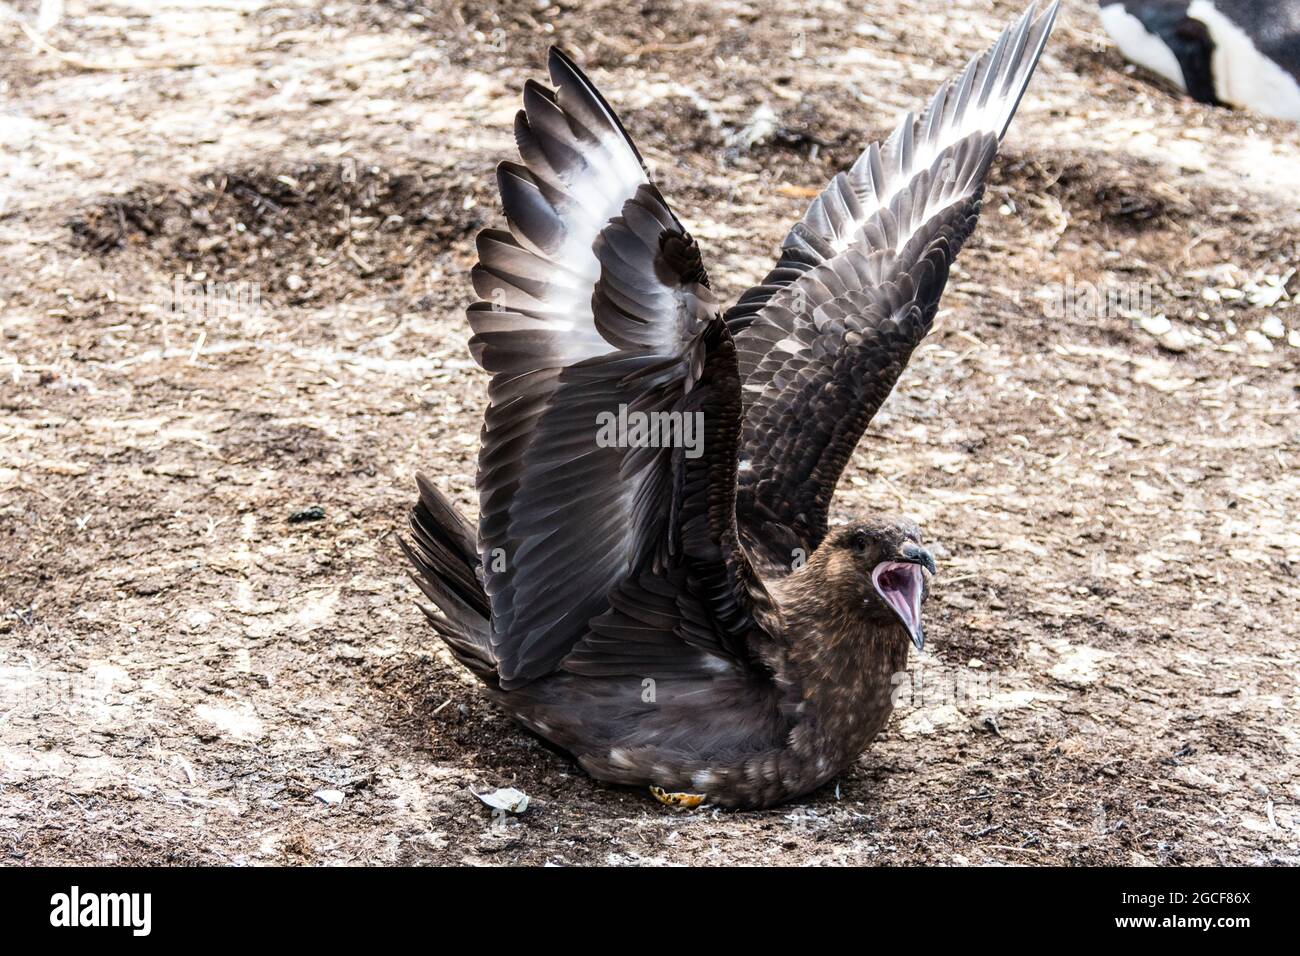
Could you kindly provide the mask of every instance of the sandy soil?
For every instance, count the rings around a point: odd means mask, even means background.
[[[888,732],[836,783],[794,805],[761,813],[679,812],[593,781],[492,710],[424,628],[394,540],[423,469],[469,511],[484,381],[464,348],[473,232],[497,218],[492,166],[511,154],[510,124],[524,77],[542,75],[545,45],[563,41],[616,105],[729,297],[759,277],[808,196],[1015,15],[1020,2],[849,3],[832,0],[341,2],[68,0],[62,19],[35,40],[36,1],[0,3],[0,862],[15,863],[1300,863],[1298,424],[1300,129],[1185,102],[1126,69],[1083,0],[1071,0],[1003,150],[981,224],[950,284],[938,325],[857,453],[837,502],[837,515],[900,508],[923,522],[942,562],[928,614],[930,639]],[[495,822],[472,793],[514,785],[532,798],[523,816]]]

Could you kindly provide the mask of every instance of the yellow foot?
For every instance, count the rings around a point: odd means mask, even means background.
[[[657,786],[651,786],[649,789],[652,796],[659,802],[665,805],[680,808],[694,808],[700,806],[706,799],[705,795],[682,792],[668,792]]]

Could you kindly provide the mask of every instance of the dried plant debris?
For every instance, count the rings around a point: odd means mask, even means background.
[[[297,166],[282,170],[252,169],[208,174],[180,190],[153,183],[79,210],[68,222],[75,245],[103,257],[125,248],[142,249],[167,261],[185,263],[190,273],[214,278],[266,276],[298,300],[310,299],[313,276],[340,269],[365,282],[391,282],[445,248],[448,242],[468,236],[485,223],[475,195],[489,179],[482,170],[472,180],[462,171],[391,172],[372,165],[351,162]]]
[[[1122,163],[1106,162],[1097,156],[1076,151],[1050,155],[1021,155],[1011,152],[990,174],[990,192],[1031,206],[1035,199],[1048,198],[1064,208],[1073,220],[1103,224],[1128,231],[1140,231],[1176,222],[1192,212],[1192,203],[1165,182],[1159,170],[1152,162],[1128,158]]]

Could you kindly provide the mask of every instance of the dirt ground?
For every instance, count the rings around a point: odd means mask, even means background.
[[[355,4],[341,0],[66,1],[60,20],[38,35],[36,0],[0,1],[0,862],[141,864],[1300,863],[1300,590],[1298,360],[1300,356],[1300,128],[1184,101],[1127,68],[1101,31],[1092,3],[1070,0],[1000,156],[980,227],[958,263],[936,326],[845,473],[835,515],[900,509],[921,521],[942,565],[926,612],[929,640],[887,732],[837,782],[793,805],[763,812],[672,811],[635,792],[596,784],[488,705],[423,624],[395,542],[421,469],[470,512],[484,380],[465,348],[474,232],[499,218],[492,167],[512,154],[511,122],[524,78],[543,75],[545,46],[559,40],[586,66],[624,119],[728,299],[759,278],[810,195],[1018,13],[1020,0],[913,3],[894,0],[491,0]],[[497,822],[472,794],[508,785],[530,795],[526,813]]]

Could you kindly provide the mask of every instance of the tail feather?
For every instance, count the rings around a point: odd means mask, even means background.
[[[412,578],[432,605],[422,604],[421,609],[456,657],[487,683],[496,682],[496,663],[489,644],[490,605],[480,579],[480,561],[475,548],[475,535],[472,527],[439,490],[420,474],[417,478],[420,497],[410,514],[411,541],[399,538],[400,547],[413,566]]]

